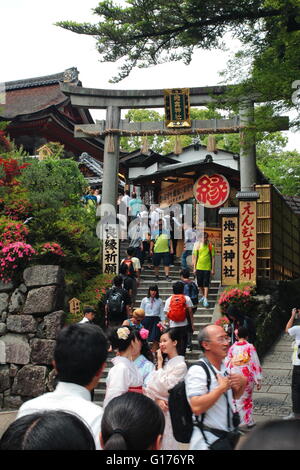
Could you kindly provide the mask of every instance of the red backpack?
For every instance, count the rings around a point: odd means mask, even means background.
[[[171,297],[169,309],[168,316],[169,319],[175,322],[181,322],[185,320],[186,318],[186,302],[185,295],[181,294],[176,294]]]

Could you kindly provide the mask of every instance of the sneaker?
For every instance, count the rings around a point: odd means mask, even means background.
[[[169,282],[172,282],[172,279],[168,276],[166,276],[165,280]]]
[[[203,302],[203,306],[206,308],[210,307],[209,306],[209,304],[206,298],[204,298]]]
[[[205,297],[203,295],[198,302],[200,304],[204,301]]]

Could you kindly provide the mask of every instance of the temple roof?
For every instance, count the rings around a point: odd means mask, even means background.
[[[61,73],[40,77],[31,78],[13,81],[5,83],[6,102],[2,107],[1,114],[1,118],[10,120],[20,116],[31,115],[37,113],[53,106],[57,106],[69,102],[69,98],[60,91],[60,83],[65,82],[74,85],[79,85],[78,72],[76,68],[70,68]]]

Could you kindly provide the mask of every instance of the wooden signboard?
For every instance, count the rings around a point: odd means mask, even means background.
[[[118,226],[114,224],[105,224],[103,232],[103,273],[109,274],[113,274],[117,275],[119,268],[119,243],[118,230]]]
[[[76,298],[72,298],[69,302],[69,309],[70,313],[74,314],[78,314],[80,311],[80,304],[81,304],[80,300]]]
[[[193,184],[194,186],[193,180],[189,182],[185,182],[177,184],[173,184],[162,190],[159,195],[159,200],[160,206],[170,206],[177,203],[185,201],[193,197]]]
[[[222,286],[226,286],[236,284],[238,283],[238,216],[227,216],[222,218]]]
[[[256,243],[256,201],[247,201],[239,200],[239,212],[240,216],[239,221],[239,283],[246,282],[255,284],[257,275],[256,262],[256,252],[257,248]]]
[[[178,88],[176,89],[168,89],[164,90],[165,110],[165,122],[167,127],[172,128],[182,128],[191,127],[190,111],[189,88]]]

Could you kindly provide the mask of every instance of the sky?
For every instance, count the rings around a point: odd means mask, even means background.
[[[182,62],[168,63],[145,69],[135,69],[127,78],[116,84],[109,83],[109,79],[116,74],[118,67],[116,63],[101,63],[96,48],[96,42],[94,38],[69,32],[54,25],[56,21],[69,20],[96,23],[99,17],[91,12],[98,4],[97,0],[87,0],[82,1],[66,0],[11,0],[6,2],[2,1],[0,8],[1,65],[0,74],[0,84],[8,81],[36,77],[58,73],[75,66],[79,71],[79,77],[84,87],[108,89],[157,89],[181,87],[197,87],[217,85],[221,83],[219,72],[226,68],[226,64],[232,52],[238,45],[234,42],[229,42],[227,52],[217,50],[213,51],[197,51],[190,65],[186,66]],[[300,133],[288,132],[289,141],[286,150],[300,149]],[[91,110],[94,119],[104,119],[103,111]]]

